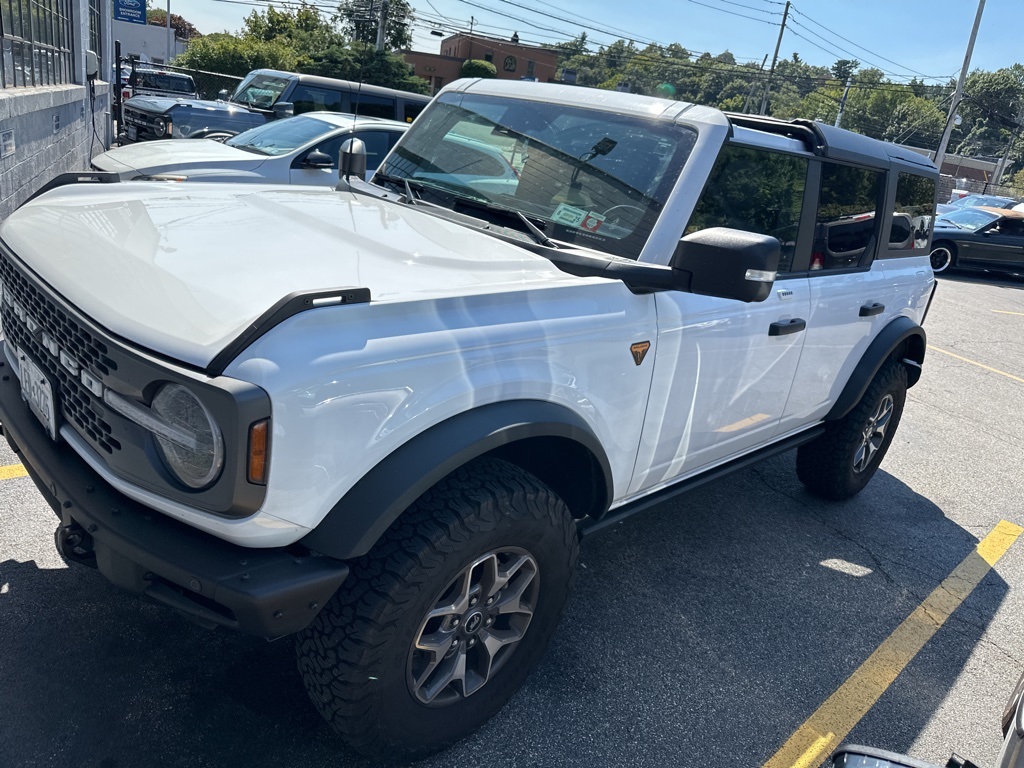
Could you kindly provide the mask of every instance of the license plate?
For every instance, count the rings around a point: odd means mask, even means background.
[[[42,424],[52,439],[56,441],[56,415],[52,385],[48,377],[40,367],[22,351],[16,350],[20,366],[20,377],[22,388],[22,396],[28,403],[30,408]]]
[[[128,139],[133,141],[137,139],[137,127],[130,125],[126,125],[126,131]]]

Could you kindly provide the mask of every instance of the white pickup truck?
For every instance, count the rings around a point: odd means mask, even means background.
[[[398,143],[368,184],[359,175],[359,146],[343,147],[339,189],[122,181],[83,173],[27,202],[0,226],[0,312],[6,336],[0,370],[0,416],[5,434],[60,520],[56,543],[67,560],[98,568],[110,581],[179,610],[201,623],[271,637],[296,633],[300,670],[315,706],[356,749],[382,760],[415,759],[463,737],[502,708],[544,652],[568,595],[580,537],[757,459],[796,448],[798,476],[812,492],[838,500],[858,493],[877,469],[897,429],[908,388],[918,381],[926,347],[922,325],[935,283],[929,263],[929,229],[908,233],[904,220],[932,221],[937,170],[916,153],[817,123],[771,120],[672,101],[572,87],[496,81],[459,81],[445,88]],[[487,151],[454,152],[448,135],[457,136]]]

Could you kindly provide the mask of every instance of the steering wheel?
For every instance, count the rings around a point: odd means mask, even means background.
[[[602,216],[606,218],[614,211],[621,209],[629,209],[638,212],[641,217],[645,214],[645,210],[638,206],[630,204],[618,204],[606,210],[602,215]]]

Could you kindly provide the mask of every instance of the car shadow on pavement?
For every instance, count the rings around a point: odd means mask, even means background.
[[[936,275],[940,280],[953,282],[981,284],[1020,290],[1024,290],[1024,273],[1017,275],[994,271],[954,270],[955,271],[946,270]]]
[[[576,587],[546,657],[508,706],[472,737],[420,766],[693,766],[750,768],[762,764],[973,549],[978,539],[945,517],[941,509],[883,470],[855,500],[825,503],[806,493],[795,477],[791,452],[654,508],[584,542]],[[199,629],[169,611],[120,592],[87,568],[39,569],[34,562],[0,561],[0,689],[9,703],[0,728],[4,767],[54,765],[114,768],[141,766],[370,766],[344,746],[314,712],[298,677],[290,640],[273,642]],[[895,751],[907,750],[956,679],[1006,595],[1007,585],[992,571],[885,694],[877,705],[894,714],[877,723],[870,712],[852,736]],[[993,703],[993,728],[1002,702]]]

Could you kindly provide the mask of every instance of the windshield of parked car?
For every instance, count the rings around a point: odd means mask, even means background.
[[[195,85],[191,76],[173,73],[144,71],[136,71],[136,78],[139,88],[186,94],[195,93]]]
[[[429,201],[442,204],[461,198],[522,213],[541,225],[546,236],[557,242],[570,243],[633,259],[638,257],[695,142],[695,130],[641,116],[501,97],[451,93],[441,96],[416,120],[416,128],[402,139],[378,171],[382,176],[413,181]]]
[[[255,108],[270,109],[290,82],[288,79],[262,74],[253,73],[246,77],[239,85],[233,94],[229,97],[229,101]]]
[[[983,206],[996,207],[1001,208],[1013,203],[1012,199],[994,196],[978,195],[969,195],[951,202],[948,204],[960,208],[966,208]]]
[[[938,216],[937,224],[949,223],[958,228],[970,231],[976,231],[1000,218],[997,214],[972,208],[967,208],[952,212]]]
[[[224,141],[226,145],[259,154],[275,156],[286,154],[335,130],[339,126],[310,116],[303,115],[267,123],[239,134]]]

